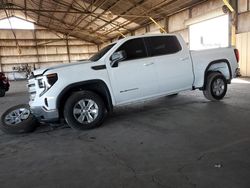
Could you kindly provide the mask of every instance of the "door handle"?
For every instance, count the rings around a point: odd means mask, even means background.
[[[149,66],[155,64],[152,62],[150,63],[144,63],[144,66]]]
[[[189,57],[184,57],[179,59],[181,60],[179,61],[184,61],[189,59]]]

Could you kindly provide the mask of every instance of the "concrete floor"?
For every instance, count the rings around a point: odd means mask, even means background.
[[[13,136],[0,132],[0,188],[7,188],[15,187],[22,188],[64,188],[73,187],[117,188],[121,187],[130,188],[164,187],[169,188],[192,187],[211,188],[250,188],[250,79],[243,80],[234,80],[233,84],[229,86],[229,90],[224,100],[220,102],[210,102],[205,99],[200,91],[182,93],[175,97],[166,97],[153,101],[126,107],[119,108],[109,117],[101,127],[93,130],[78,132],[64,126],[53,129],[48,126],[39,127],[33,134]],[[24,82],[11,83],[11,90],[4,98],[0,98],[0,113],[4,112],[10,106],[28,101],[27,93]]]

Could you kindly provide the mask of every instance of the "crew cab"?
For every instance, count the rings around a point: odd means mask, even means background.
[[[227,91],[227,86],[236,75],[238,71],[238,51],[232,47],[214,49],[199,51],[190,51],[185,42],[180,35],[166,34],[154,35],[132,36],[117,41],[105,47],[87,61],[80,61],[49,68],[34,70],[28,84],[30,95],[30,100],[29,104],[32,112],[40,121],[51,122],[65,119],[69,126],[76,129],[88,129],[98,126],[103,122],[106,112],[111,112],[113,107],[179,93],[181,91],[198,89],[203,90],[204,96],[211,101],[218,101],[224,98]]]

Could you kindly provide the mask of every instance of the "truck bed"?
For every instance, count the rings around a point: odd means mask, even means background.
[[[212,49],[197,51],[190,51],[190,53],[193,63],[193,68],[195,77],[193,86],[197,88],[199,88],[203,86],[204,80],[204,73],[209,65],[213,63],[212,62],[216,61],[217,62],[221,60],[224,60],[221,62],[229,62],[227,63],[221,63],[219,67],[217,66],[218,71],[228,69],[228,65],[226,64],[229,64],[231,70],[231,74],[230,72],[225,72],[226,78],[226,79],[230,80],[230,75],[233,77],[231,78],[235,77],[235,70],[236,70],[238,66],[234,51],[234,48],[230,47],[226,48],[222,48]]]

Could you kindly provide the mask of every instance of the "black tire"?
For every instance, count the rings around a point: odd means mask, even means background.
[[[4,88],[0,87],[0,97],[4,97],[5,96],[5,92],[6,92]]]
[[[10,108],[5,112],[3,114],[1,117],[0,128],[3,132],[10,134],[16,134],[33,132],[36,128],[38,124],[38,123],[36,119],[33,114],[30,113],[30,110],[29,105],[25,104],[21,104],[21,105],[14,106]],[[23,118],[20,117],[20,122],[11,122],[9,118],[12,114],[12,117],[17,114],[14,113],[18,111],[21,113],[23,109],[24,109],[28,110],[24,112],[26,112],[23,116]],[[29,110],[29,114],[28,112]]]
[[[82,91],[74,93],[67,99],[67,100],[64,107],[64,117],[68,125],[72,128],[79,130],[91,129],[101,125],[104,119],[106,110],[104,103],[100,96],[93,92],[89,91]],[[90,107],[88,107],[89,103],[91,103],[94,102],[94,104]],[[89,117],[90,119],[92,121],[89,121]],[[91,118],[92,116],[93,120]],[[92,110],[93,112],[90,111]]]
[[[207,78],[205,88],[203,91],[204,96],[209,100],[212,101],[218,101],[222,99],[223,99],[226,94],[227,90],[227,82],[224,76],[220,73],[216,72],[213,72],[209,74]]]
[[[8,90],[9,92],[9,86],[8,84],[5,88],[6,93]]]
[[[173,93],[175,94],[168,95],[168,97],[174,97],[178,96],[178,93]]]

